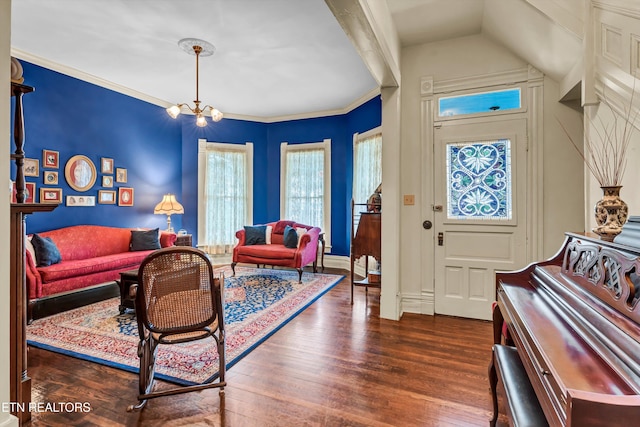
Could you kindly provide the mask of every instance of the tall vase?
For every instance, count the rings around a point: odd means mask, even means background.
[[[591,230],[600,236],[601,240],[612,241],[622,231],[622,226],[626,223],[628,215],[628,205],[619,197],[621,186],[602,186],[603,198],[597,202],[594,209],[595,213],[595,219],[598,226]]]

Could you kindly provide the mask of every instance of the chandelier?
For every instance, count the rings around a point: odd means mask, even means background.
[[[166,109],[167,113],[174,119],[181,113],[183,107],[188,108],[196,117],[196,126],[203,127],[208,124],[204,113],[209,113],[213,122],[218,122],[223,118],[223,114],[218,109],[208,105],[200,107],[201,102],[199,99],[199,58],[213,55],[215,51],[214,45],[203,40],[192,38],[187,38],[179,40],[178,45],[188,53],[196,56],[196,98],[194,101],[195,107],[193,108],[187,103],[176,104]]]

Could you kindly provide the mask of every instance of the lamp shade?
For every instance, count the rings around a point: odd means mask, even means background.
[[[175,195],[171,194],[167,194],[163,196],[162,201],[155,206],[154,210],[154,214],[164,214],[168,215],[177,214],[184,214],[184,209],[182,205],[177,201]]]

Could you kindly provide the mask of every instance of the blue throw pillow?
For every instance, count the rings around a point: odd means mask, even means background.
[[[142,231],[134,230],[131,231],[131,239],[130,250],[133,251],[156,250],[161,248],[159,237],[159,228],[154,229]]]
[[[244,226],[245,232],[245,245],[251,245],[266,244],[266,231],[267,225],[260,226]]]
[[[283,236],[283,242],[285,247],[290,248],[297,248],[298,239],[298,235],[295,228],[292,227],[288,225],[285,228]]]
[[[38,267],[45,267],[50,265],[59,263],[61,260],[61,256],[57,247],[50,237],[43,238],[37,234],[34,234],[31,240],[36,257],[36,262]]]

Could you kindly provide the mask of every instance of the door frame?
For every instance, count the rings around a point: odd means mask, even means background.
[[[423,76],[420,83],[421,123],[420,137],[422,150],[421,186],[422,198],[421,215],[422,221],[430,221],[435,225],[435,216],[433,211],[434,195],[434,129],[438,95],[454,92],[474,90],[480,91],[492,89],[496,86],[505,85],[521,84],[523,89],[523,106],[526,111],[512,114],[524,114],[527,119],[527,191],[526,258],[529,263],[543,258],[543,167],[542,163],[543,153],[543,90],[544,74],[531,66],[524,68],[510,71],[446,80],[434,80],[433,76]],[[421,262],[421,280],[420,313],[433,315],[435,311],[435,250],[436,229],[422,229],[420,242]],[[406,305],[414,306],[415,302],[406,300]]]

